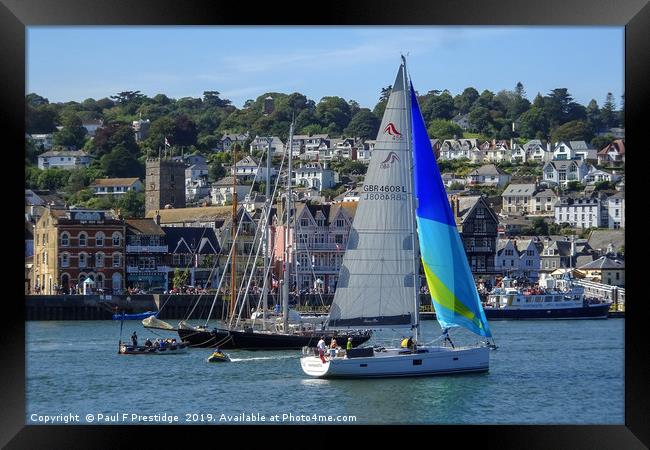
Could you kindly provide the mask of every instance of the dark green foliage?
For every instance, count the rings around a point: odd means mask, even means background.
[[[570,121],[557,128],[553,133],[552,138],[552,142],[558,142],[562,141],[565,142],[581,140],[589,142],[593,136],[593,132],[587,123],[583,121]]]
[[[103,156],[100,161],[101,168],[108,177],[116,178],[133,177],[144,178],[144,167],[140,161],[122,145],[117,145],[110,153]]]
[[[463,133],[462,128],[453,122],[448,120],[435,119],[430,122],[427,130],[429,137],[441,140],[456,138],[463,138]]]
[[[380,119],[373,114],[368,108],[362,108],[353,117],[345,131],[346,134],[353,137],[358,137],[366,139],[375,139],[380,125]]]

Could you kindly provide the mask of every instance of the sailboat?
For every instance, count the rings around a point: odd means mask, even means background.
[[[266,297],[269,283],[269,263],[268,252],[264,259],[263,308],[262,329],[256,329],[250,326],[237,327],[233,324],[236,314],[235,307],[237,300],[235,276],[236,272],[234,264],[235,256],[237,211],[236,206],[237,197],[236,190],[233,189],[233,237],[231,255],[232,266],[231,271],[231,297],[229,312],[230,320],[228,326],[209,329],[205,326],[194,327],[182,322],[177,329],[180,339],[192,347],[257,350],[300,349],[304,347],[315,346],[321,337],[328,343],[334,338],[344,341],[350,338],[354,348],[370,340],[372,333],[369,329],[342,333],[337,330],[289,327],[289,307],[290,253],[286,245],[289,239],[288,225],[285,228],[285,250],[282,286],[283,320],[281,329],[267,329]],[[290,129],[289,148],[288,181],[286,201],[286,223],[290,224],[292,212],[291,175],[291,156],[293,129],[293,122]],[[265,228],[264,241],[268,243],[268,230],[271,204],[270,185],[270,178],[267,178],[266,207],[264,217],[259,224]],[[267,154],[267,177],[270,177],[270,154]]]
[[[455,223],[412,84],[408,82],[405,57],[402,61],[386,107],[364,183],[362,194],[353,223],[334,298],[330,311],[329,326],[344,328],[411,328],[415,336],[415,344],[409,348],[391,348],[375,347],[352,349],[327,359],[315,356],[311,349],[306,349],[300,363],[306,375],[322,378],[350,378],[420,376],[489,371],[489,351],[493,345],[486,339],[473,346],[454,346],[447,334],[450,328],[462,327],[484,338],[490,338],[491,334]],[[420,257],[438,321],[443,329],[443,336],[453,345],[419,346],[419,269]]]

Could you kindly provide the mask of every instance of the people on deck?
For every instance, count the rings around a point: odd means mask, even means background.
[[[335,338],[333,338],[331,339],[330,348],[330,358],[335,358],[336,354],[336,351],[338,346]]]
[[[401,348],[407,348],[412,350],[414,345],[412,336],[407,338],[405,337],[404,336],[401,342]]]
[[[442,332],[444,338],[443,342],[448,342],[451,346],[452,348],[456,348],[455,347],[448,333],[448,328],[444,328]]]
[[[135,331],[134,331],[131,337],[132,343],[134,347],[137,347],[138,343],[137,342],[137,335]]]
[[[353,342],[352,337],[348,337],[347,343],[346,346],[346,351],[348,351],[352,349],[353,347],[352,340]]]
[[[147,347],[151,347],[153,345],[150,339],[148,338],[147,338],[144,345]]]
[[[324,364],[326,361],[324,355],[326,348],[326,344],[324,338],[325,337],[321,337],[317,344],[318,353],[321,360]]]

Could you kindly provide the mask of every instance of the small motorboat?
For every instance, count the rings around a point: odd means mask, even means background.
[[[183,343],[173,344],[168,344],[164,346],[134,346],[130,344],[120,343],[118,353],[124,355],[166,355],[186,353],[188,345]]]
[[[218,350],[215,350],[207,359],[208,362],[231,362],[230,357],[226,354]]]

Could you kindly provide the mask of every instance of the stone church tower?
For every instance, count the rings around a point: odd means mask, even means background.
[[[152,211],[163,209],[168,205],[174,208],[184,208],[186,204],[185,201],[185,172],[186,164],[182,162],[165,159],[155,158],[148,158],[146,162],[145,205],[145,214]]]

